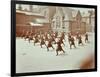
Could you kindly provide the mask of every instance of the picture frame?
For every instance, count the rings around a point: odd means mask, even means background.
[[[74,4],[62,3],[43,2],[27,1],[22,1],[12,0],[11,3],[11,76],[20,76],[39,75],[57,74],[68,73],[75,73],[90,72],[97,71],[97,6],[95,5]],[[39,32],[40,33],[42,33],[38,35],[44,35],[46,31],[47,32],[53,33],[54,31],[60,33],[63,31],[65,34],[65,44],[66,48],[65,53],[67,53],[66,55],[62,54],[59,55],[58,52],[56,56],[56,53],[57,49],[51,50],[50,52],[46,52],[48,49],[48,47],[46,51],[45,47],[41,50],[37,50],[42,48],[37,45],[35,46],[33,44],[33,42],[29,43],[22,38],[21,38],[23,33],[20,32],[27,31],[31,31],[31,30],[34,31],[35,29],[34,35]],[[74,38],[75,32],[79,31],[80,35],[83,37],[84,34],[88,33],[89,39],[93,38],[92,40],[88,40],[91,42],[85,44],[84,46],[77,46],[76,44],[76,49],[69,49],[71,48],[71,44],[66,46],[67,34],[71,32],[71,34]],[[80,57],[84,56],[82,54],[86,55],[91,52],[86,52],[88,50],[93,50],[93,54],[91,58],[87,58],[85,55],[84,59],[83,58]],[[74,16],[71,17],[72,11],[76,11],[78,9],[76,16],[72,17]],[[82,59],[84,63],[80,62],[80,66],[76,63],[78,62],[80,58]],[[30,47],[34,47],[37,47],[37,49],[32,49],[32,52]],[[66,62],[67,60],[67,64],[68,68],[64,66],[63,68],[63,63],[65,66]],[[40,26],[41,27],[36,27],[36,25],[40,25],[42,24],[43,25],[42,27]],[[43,27],[44,26],[45,25],[49,25],[51,27]],[[71,26],[66,28],[66,23],[68,25],[70,25]],[[92,29],[90,26],[86,26],[90,24],[92,25]],[[91,68],[91,60],[93,64]],[[60,31],[60,28],[61,24],[62,25],[61,29]],[[62,24],[60,22],[66,22]],[[80,51],[85,50],[87,50],[83,52]],[[88,17],[83,17],[86,15]],[[59,21],[62,19],[63,19],[63,21]],[[33,27],[33,26],[35,23],[35,27]],[[78,25],[80,26],[81,24],[81,27],[78,27]],[[48,16],[51,15],[51,18]],[[30,21],[32,22],[34,23],[30,23]],[[54,27],[55,25],[56,27],[55,29]],[[23,48],[25,45],[25,49]],[[85,13],[88,12],[89,14]],[[25,35],[27,35],[27,32],[26,33]],[[32,7],[33,5],[34,7],[34,8]],[[73,16],[75,14],[74,12]],[[63,25],[65,24],[65,26],[63,26]],[[50,36],[49,34],[48,38]],[[24,36],[25,39],[26,36]],[[63,48],[65,47],[63,46],[62,46]],[[76,57],[74,56],[75,54],[76,56]],[[83,11],[85,12],[80,12]],[[84,23],[83,21],[84,19]],[[26,26],[27,24],[27,28]],[[52,28],[52,32],[51,30]],[[68,32],[67,30],[68,28]],[[92,35],[93,33],[93,37]],[[29,51],[28,49],[29,47]],[[33,52],[34,50],[34,54]],[[48,58],[47,56],[48,54]],[[40,59],[41,57],[41,61]],[[69,63],[69,67],[68,65]]]

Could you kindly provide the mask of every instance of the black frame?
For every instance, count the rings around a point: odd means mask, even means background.
[[[11,3],[11,75],[12,77],[15,76],[21,76],[36,75],[42,75],[47,74],[45,75],[50,74],[54,74],[69,73],[75,73],[84,72],[88,72],[97,71],[97,6],[95,5],[87,5],[73,4],[69,4],[59,3],[55,3],[41,2],[27,1],[22,1],[12,0]],[[70,70],[66,71],[68,70],[58,71],[51,71],[37,72],[23,73],[16,73],[16,41],[15,43],[16,39],[16,33],[15,35],[16,31],[16,4],[28,4],[32,5],[32,4],[36,5],[40,5],[55,6],[62,6],[66,7],[66,5],[72,7],[77,7],[90,8],[94,8],[95,10],[95,69],[89,69],[75,70]]]

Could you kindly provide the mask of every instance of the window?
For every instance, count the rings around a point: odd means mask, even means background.
[[[60,28],[60,17],[58,15],[56,18],[56,28]]]

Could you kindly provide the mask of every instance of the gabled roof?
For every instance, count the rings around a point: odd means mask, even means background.
[[[70,8],[66,7],[56,7],[56,13],[60,12],[59,13],[62,15],[60,16],[64,16],[64,20],[72,20],[72,10]]]
[[[80,16],[81,17],[82,17],[80,11],[78,10],[76,17]]]
[[[60,7],[56,7],[56,12],[59,12],[63,17],[65,15],[62,8]]]
[[[89,17],[90,14],[87,12],[89,11],[83,12],[80,11],[80,14],[79,12],[79,10],[75,10],[73,11],[72,12],[72,17],[76,17],[78,13],[79,14],[82,15],[80,16],[85,17]]]

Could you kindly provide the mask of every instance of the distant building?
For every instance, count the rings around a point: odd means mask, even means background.
[[[78,32],[82,34],[86,33],[87,32],[92,32],[94,31],[95,21],[95,14],[93,10],[81,12],[81,11],[73,9],[69,7],[64,7],[46,6],[30,5],[25,5],[17,4],[16,7],[16,24],[17,28],[19,26],[28,26],[27,29],[28,27],[30,31],[29,25],[30,26],[32,25],[28,23],[34,23],[39,24],[37,23],[41,24],[40,23],[44,26],[44,25],[46,26],[42,28],[42,27],[41,28],[42,31],[48,30],[56,31],[61,32],[67,32],[65,33],[71,32],[72,34],[76,34],[74,33]],[[47,28],[45,30],[43,28]],[[40,26],[38,29],[39,31]],[[36,29],[38,28],[33,28]]]
[[[64,32],[69,32],[69,21],[72,20],[72,10],[71,9],[66,7],[67,8],[63,7],[56,7],[56,11],[54,15],[52,20],[51,25],[53,31]]]
[[[52,7],[46,6],[42,7],[41,8],[41,13],[49,23],[51,23],[54,15],[56,11],[56,7],[50,6]]]
[[[77,11],[77,13],[75,17],[74,16],[73,20],[68,23],[70,23],[69,26],[69,30],[71,33],[72,34],[76,34],[77,32],[81,34],[87,33],[86,32],[86,22],[84,22],[81,14],[80,11]]]
[[[95,12],[93,10],[90,18],[91,19],[90,22],[91,20],[92,32],[96,31],[95,30]]]
[[[34,31],[32,32],[36,33],[40,31],[45,32],[49,30],[50,30],[50,23],[45,22],[47,21],[44,16],[40,15],[41,14],[34,13],[27,11],[21,11],[23,10],[19,11],[21,10],[16,10],[16,36],[19,37],[20,37],[24,30],[25,32],[30,31]]]
[[[88,10],[83,12],[82,12],[78,10],[79,11],[75,10],[74,10],[68,7],[56,7],[56,11],[53,17],[51,25],[53,31],[63,32],[61,31],[66,32],[68,32],[66,33],[71,32],[72,34],[76,34],[74,33],[78,32],[82,34],[86,33],[87,32],[93,32],[94,28],[95,24],[94,26],[95,22],[95,17],[94,13],[89,13]]]
[[[82,21],[86,22],[86,31],[89,32],[93,32],[94,31],[95,21],[95,14],[93,10],[89,10],[89,12],[88,10],[86,14],[85,12],[82,16]]]

